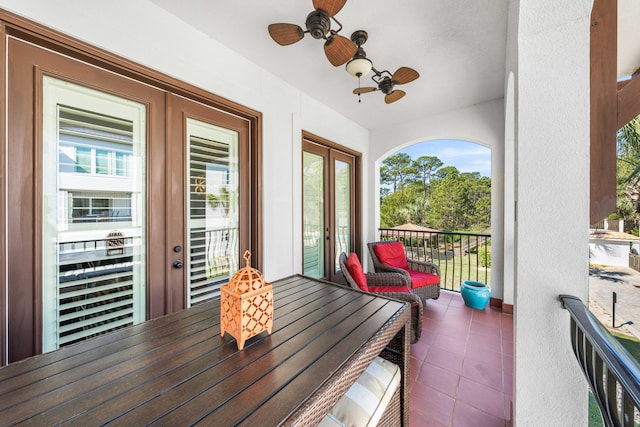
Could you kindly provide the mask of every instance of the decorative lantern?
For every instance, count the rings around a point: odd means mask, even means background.
[[[266,330],[271,334],[273,322],[273,289],[271,284],[266,283],[261,272],[256,269],[250,267],[250,261],[251,253],[247,250],[244,255],[247,265],[236,273],[228,284],[221,286],[220,318],[221,332],[222,337],[227,332],[236,338],[238,349],[242,350],[246,340]]]

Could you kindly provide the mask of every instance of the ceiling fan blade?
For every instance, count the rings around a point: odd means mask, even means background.
[[[360,94],[372,92],[378,90],[376,87],[361,87],[353,90],[353,94]]]
[[[388,104],[392,103],[400,99],[406,95],[405,91],[399,90],[395,90],[385,96],[385,103]]]
[[[276,23],[268,25],[268,30],[270,35],[274,41],[280,45],[284,46],[289,45],[295,43],[300,40],[304,37],[304,33],[303,29],[299,26],[294,24],[282,23]]]
[[[335,66],[339,66],[344,64],[350,60],[356,53],[357,47],[349,38],[335,34],[328,38],[324,45],[325,53],[330,63]]]
[[[313,5],[315,9],[321,9],[328,13],[329,16],[331,17],[337,14],[342,8],[345,4],[347,0],[313,0]]]
[[[393,74],[392,79],[396,84],[405,84],[413,81],[419,78],[419,73],[413,69],[408,67],[401,67]]]

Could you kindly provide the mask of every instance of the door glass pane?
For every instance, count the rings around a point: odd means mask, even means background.
[[[43,77],[42,201],[43,217],[43,351],[47,351],[125,326],[141,322],[145,319],[146,246],[145,241],[145,182],[146,110],[145,105],[56,79]],[[120,174],[116,174],[116,155],[130,167]]]
[[[238,133],[192,119],[187,119],[188,186],[187,191],[188,220],[187,224],[188,246],[188,269],[187,302],[189,306],[219,295],[220,286],[229,281],[231,276],[238,270],[239,189]]]
[[[334,165],[335,167],[335,175],[334,179],[335,185],[335,210],[334,214],[335,218],[335,261],[336,259],[335,271],[339,271],[339,255],[343,252],[349,255],[351,244],[350,240],[351,230],[351,226],[350,222],[351,214],[351,164],[336,160]]]
[[[311,277],[320,278],[324,277],[324,171],[324,159],[322,156],[307,152],[303,152],[303,254],[304,260],[303,273]]]

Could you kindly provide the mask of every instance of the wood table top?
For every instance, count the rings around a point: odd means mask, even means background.
[[[162,425],[255,425],[265,426],[314,422],[326,413],[339,397],[327,392],[348,387],[335,378],[347,378],[346,372],[359,375],[394,335],[409,329],[410,311],[405,303],[377,297],[301,276],[293,276],[274,282],[274,319],[272,335],[264,332],[246,341],[244,349],[239,352],[234,337],[220,335],[220,312],[218,299],[45,354],[40,355],[0,368],[0,425],[31,424],[99,425],[109,423],[128,426],[155,423]],[[323,404],[327,409],[316,409]]]

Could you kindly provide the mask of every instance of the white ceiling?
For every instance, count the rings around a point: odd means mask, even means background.
[[[304,26],[307,14],[313,10],[312,0],[245,0],[223,1],[201,0],[150,0],[156,4],[297,88],[368,129],[385,127],[436,113],[472,105],[503,97],[504,85],[508,0],[407,0],[391,2],[387,0],[349,0],[336,17],[343,25],[341,35],[349,38],[353,31],[361,29],[368,31],[369,39],[363,47],[377,69],[393,72],[401,66],[412,67],[421,74],[418,80],[395,88],[404,90],[408,95],[394,103],[387,105],[381,92],[363,94],[361,104],[352,92],[359,82],[345,72],[344,66],[333,67],[324,56],[323,41],[314,39],[308,33],[301,41],[289,46],[280,46],[271,39],[267,30],[268,24],[283,22]],[[627,37],[619,46],[619,74],[635,70],[639,64],[640,37]],[[620,30],[635,36],[640,9],[636,0],[619,0]],[[362,86],[375,86],[370,77],[362,78]],[[331,29],[338,29],[334,22]]]

